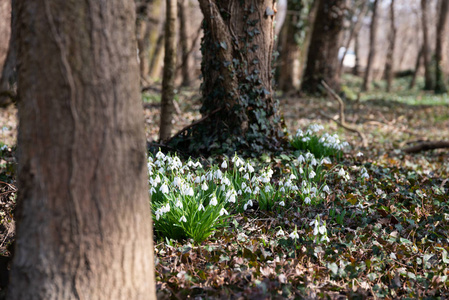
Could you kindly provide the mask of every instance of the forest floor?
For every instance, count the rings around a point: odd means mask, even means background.
[[[312,123],[323,125],[325,132],[338,133],[341,139],[349,142],[350,147],[338,165],[346,168],[351,177],[344,181],[335,176],[329,176],[326,181],[332,192],[320,205],[306,207],[294,204],[283,212],[253,209],[234,215],[232,224],[219,230],[205,242],[198,244],[188,241],[180,242],[158,238],[155,240],[158,299],[241,299],[328,298],[332,299],[403,298],[449,298],[449,175],[449,150],[443,149],[407,154],[402,149],[427,141],[449,140],[449,97],[414,91],[410,92],[401,89],[405,84],[399,80],[395,92],[388,94],[380,92],[381,84],[372,92],[361,95],[356,101],[357,80],[350,78],[344,87],[347,97],[345,101],[346,122],[365,135],[368,145],[364,147],[358,134],[344,129],[325,116],[337,117],[339,113],[338,102],[331,98],[311,98],[292,95],[285,97],[279,96],[281,109],[288,129],[293,136],[297,129],[305,130]],[[0,152],[0,255],[9,255],[7,247],[14,239],[12,212],[15,201],[14,160],[13,153],[17,129],[16,108],[0,110],[0,147],[7,145]],[[177,111],[174,126],[174,133],[199,118],[200,101],[198,89],[185,89],[177,94]],[[143,94],[147,141],[157,140],[161,98],[157,92]],[[314,239],[313,228],[309,224],[318,213],[327,223],[329,243],[319,243]],[[299,238],[294,240],[278,235],[280,227],[288,233],[298,228]],[[369,179],[361,181],[357,174],[362,166],[369,172]],[[287,163],[285,158],[279,160],[279,164]]]

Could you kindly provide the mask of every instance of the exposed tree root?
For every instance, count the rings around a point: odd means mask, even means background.
[[[423,151],[433,150],[436,149],[449,148],[449,141],[425,141],[413,146],[402,149],[403,152],[408,153],[417,153]]]

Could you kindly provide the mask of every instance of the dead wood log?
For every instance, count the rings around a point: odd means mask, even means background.
[[[449,141],[426,141],[428,142],[423,142],[413,146],[402,149],[403,152],[408,153],[417,153],[423,151],[433,150],[436,149],[449,148]]]

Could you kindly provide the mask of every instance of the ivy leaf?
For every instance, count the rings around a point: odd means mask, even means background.
[[[265,13],[267,16],[273,16],[274,15],[274,11],[269,7],[267,7]]]

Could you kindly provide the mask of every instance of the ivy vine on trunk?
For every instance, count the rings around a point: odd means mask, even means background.
[[[273,25],[276,9],[274,0],[236,0],[224,1],[200,0],[200,7],[204,16],[203,27],[204,35],[201,48],[203,55],[203,59],[201,68],[203,77],[202,90],[202,119],[175,135],[170,142],[171,145],[188,152],[198,151],[205,153],[224,153],[231,154],[235,151],[245,150],[254,155],[262,152],[266,149],[275,150],[280,150],[284,142],[281,121],[278,111],[278,105],[273,96],[272,83],[272,57],[274,37]]]

